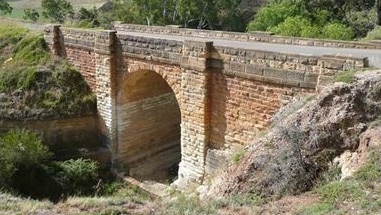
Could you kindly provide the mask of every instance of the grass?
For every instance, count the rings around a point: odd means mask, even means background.
[[[302,215],[324,215],[334,210],[334,206],[332,204],[323,202],[318,202],[320,203],[316,203],[309,206],[301,209],[297,214]]]
[[[215,202],[203,202],[199,200],[196,196],[191,195],[191,196],[181,193],[177,195],[175,199],[168,202],[163,205],[162,210],[159,214],[164,215],[197,215],[201,214],[206,215],[213,215],[217,213],[217,208],[216,204],[213,203]]]
[[[123,184],[122,187],[119,187],[118,191],[109,196],[78,197],[73,196],[68,198],[66,201],[55,204],[48,201],[39,201],[25,198],[21,198],[7,193],[0,192],[0,214],[57,214],[91,214],[98,215],[103,214],[107,215],[114,214],[130,214],[130,208],[134,209],[140,206],[148,203],[154,201],[153,197],[136,186],[127,184]],[[137,213],[131,213],[134,214],[147,214],[147,212]],[[40,212],[45,211],[45,213]]]
[[[238,164],[240,160],[244,157],[245,153],[245,150],[244,149],[240,149],[240,150],[236,152],[232,158],[232,160],[234,164]]]
[[[333,79],[334,82],[339,82],[350,83],[354,81],[355,75],[355,74],[359,71],[351,69],[353,70],[351,70],[343,71],[336,74]]]
[[[381,195],[381,184],[379,183],[381,178],[381,169],[379,165],[381,157],[380,149],[370,149],[366,163],[355,172],[353,177],[347,179],[342,181],[336,180],[331,181],[315,189],[315,191],[320,197],[319,201],[306,207],[300,208],[297,214],[309,214],[313,215],[328,214],[378,214],[381,210],[381,201],[379,198]]]
[[[15,25],[6,24],[0,26],[0,92],[10,94],[8,99],[11,104],[9,108],[18,108],[29,107],[35,109],[42,109],[50,111],[51,115],[60,116],[65,116],[74,115],[80,113],[90,114],[95,112],[95,97],[91,92],[89,87],[79,72],[65,60],[53,57],[49,51],[42,34],[27,30],[26,28]],[[23,97],[16,100],[12,99],[12,93],[18,89]],[[0,115],[6,117],[9,110],[0,110]],[[31,90],[33,94],[28,94]]]
[[[368,156],[367,163],[361,167],[356,171],[355,176],[356,179],[365,183],[371,183],[375,181],[381,177],[380,157],[380,150],[372,150]]]

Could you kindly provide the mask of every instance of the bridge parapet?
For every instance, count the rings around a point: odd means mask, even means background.
[[[325,55],[321,56],[303,55],[283,53],[279,53],[267,51],[241,49],[218,46],[213,49],[211,56],[211,67],[215,68],[227,75],[245,78],[269,83],[306,88],[314,88],[323,86],[330,82],[335,74],[342,71],[353,69],[360,69],[368,66],[367,58],[363,58],[340,56]]]
[[[121,33],[117,33],[118,41],[118,45],[121,50],[125,56],[133,57],[144,60],[152,60],[156,62],[160,62],[164,63],[180,65],[182,56],[183,42],[173,40],[169,40],[152,38],[133,36],[127,34]]]
[[[113,28],[119,32],[136,32],[157,34],[186,36],[206,38],[213,39],[223,39],[239,41],[252,41],[294,45],[315,46],[329,47],[346,48],[373,49],[381,49],[381,43],[376,41],[372,43],[361,42],[355,41],[346,41],[323,39],[319,39],[283,36],[275,35],[269,32],[263,32],[257,31],[245,33],[237,32],[220,31],[210,30],[205,30],[182,28],[175,27],[171,26],[152,26],[129,24],[123,24],[119,22],[113,22]]]

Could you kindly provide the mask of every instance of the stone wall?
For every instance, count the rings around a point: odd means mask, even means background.
[[[152,38],[140,37],[128,35],[123,32],[117,34],[118,40],[117,48],[118,47],[125,57],[135,58],[136,59],[152,61],[156,63],[175,64],[179,65],[181,62],[182,54],[183,42],[171,40],[158,39]]]
[[[267,83],[219,73],[213,73],[211,83],[211,134],[210,143],[212,148],[219,149],[229,149],[236,144],[243,145],[252,142],[254,137],[261,131],[267,127],[273,115],[280,107],[289,102],[296,96],[314,92],[314,89],[303,88],[276,84]]]
[[[180,28],[169,26],[150,26],[142,25],[126,24],[122,24],[119,22],[113,22],[113,29],[122,32],[122,31],[126,32],[130,31],[135,32],[151,33],[169,35],[177,35],[195,37],[223,39],[242,41],[250,41],[267,42],[285,44],[299,45],[318,46],[330,47],[351,48],[381,49],[381,44],[376,41],[373,43],[356,42],[350,41],[345,41],[322,39],[316,39],[296,37],[280,36],[267,32],[253,32],[245,33],[222,31],[190,29],[184,28]]]
[[[76,66],[79,70],[86,81],[94,93],[96,89],[95,70],[95,54],[94,49],[96,33],[95,31],[81,29],[65,28],[58,25],[50,25],[45,28],[45,39],[50,49],[54,51],[57,55],[67,58],[69,62]],[[54,35],[54,30],[56,32]]]
[[[325,55],[321,57],[317,56],[290,54],[256,50],[250,50],[222,47],[215,47],[211,57],[210,66],[218,69],[227,75],[269,83],[306,88],[313,88],[325,85],[331,80],[333,76],[339,72],[347,70],[368,67],[368,63],[367,58],[361,58],[342,56],[335,56]]]

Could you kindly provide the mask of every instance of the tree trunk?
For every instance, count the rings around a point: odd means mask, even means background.
[[[381,0],[377,0],[376,3],[376,5],[377,19],[376,23],[377,25],[381,25]]]

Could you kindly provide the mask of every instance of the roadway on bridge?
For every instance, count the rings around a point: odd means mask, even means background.
[[[221,46],[238,48],[254,50],[260,50],[276,52],[288,53],[306,55],[320,56],[325,55],[342,55],[356,57],[367,57],[369,60],[370,66],[381,68],[381,49],[365,49],[343,48],[322,47],[312,46],[291,45],[287,44],[280,44],[260,42],[246,41],[238,41],[221,39],[207,38],[200,38],[201,40],[208,41],[213,41],[215,46]],[[153,38],[172,40],[180,41],[191,40],[195,40],[195,37],[178,36],[170,35],[154,34],[135,32],[122,32],[129,35]]]

